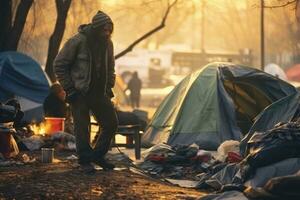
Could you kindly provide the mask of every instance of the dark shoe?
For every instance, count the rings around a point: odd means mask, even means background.
[[[93,164],[94,162],[97,166],[98,165],[104,169],[102,170],[113,170],[115,167],[115,165],[111,163],[110,163],[106,160],[103,158],[99,158],[93,161]]]
[[[90,163],[81,163],[79,168],[83,173],[88,174],[93,174],[97,171],[96,170],[92,164]]]

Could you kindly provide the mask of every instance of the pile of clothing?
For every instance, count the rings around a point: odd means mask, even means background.
[[[22,118],[23,114],[20,109],[20,105],[17,101],[13,100],[9,100],[11,101],[8,101],[4,104],[0,103],[0,152],[3,158],[10,158],[16,156],[19,152],[19,150],[15,140],[14,141],[13,134],[16,132],[14,128],[15,127],[15,123],[18,123],[21,118]]]
[[[76,145],[75,136],[71,134],[62,131],[56,132],[46,136],[40,135],[35,134],[29,125],[21,122],[24,114],[21,110],[20,103],[15,99],[11,99],[4,103],[0,103],[0,152],[1,156],[5,159],[9,159],[15,157],[19,154],[19,151],[28,151],[39,150],[43,147],[54,147],[59,150],[76,150]]]
[[[274,128],[264,132],[255,132],[247,143],[246,156],[239,164],[228,165],[213,175],[207,175],[203,177],[203,181],[199,185],[201,189],[209,186],[219,193],[211,195],[200,198],[205,200],[212,199],[300,199],[300,191],[297,189],[300,184],[300,125],[299,120],[295,122],[281,123],[275,126]]]
[[[166,144],[158,144],[143,152],[144,162],[139,163],[138,167],[142,169],[149,174],[164,178],[169,178],[184,179],[188,178],[197,179],[195,175],[201,172],[206,171],[211,162],[214,162],[214,160],[211,152],[199,149],[199,146],[195,144],[188,146],[183,145],[179,145],[172,147]]]
[[[149,174],[160,178],[195,181],[194,188],[215,192],[213,194],[199,198],[204,200],[220,199],[300,199],[300,192],[297,188],[300,184],[300,121],[293,122],[283,123],[278,124],[272,129],[262,132],[255,132],[248,141],[244,157],[240,153],[240,142],[230,140],[225,142],[220,145],[217,152],[213,152],[202,150],[197,145],[183,146],[178,145],[173,147],[166,144],[160,144],[154,146],[143,153],[144,158],[144,162],[140,163],[139,167]]]

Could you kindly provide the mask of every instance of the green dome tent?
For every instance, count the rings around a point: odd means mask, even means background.
[[[244,66],[227,63],[212,63],[191,74],[181,81],[164,100],[159,106],[150,123],[142,139],[144,144],[151,145],[161,143],[167,143],[171,145],[182,144],[188,145],[194,143],[198,144],[201,148],[211,150],[216,149],[223,141],[231,139],[236,140],[240,140],[248,131],[252,125],[256,116],[265,108],[269,105],[278,100],[289,95],[297,92],[293,86],[271,75],[256,69]]]

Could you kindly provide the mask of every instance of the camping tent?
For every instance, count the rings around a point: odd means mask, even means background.
[[[181,81],[164,100],[158,108],[143,137],[143,144],[156,144],[165,142],[171,145],[180,144],[188,144],[197,143],[201,148],[208,149],[216,149],[223,141],[231,139],[240,140],[244,134],[248,132],[256,116],[265,108],[272,103],[288,95],[296,93],[296,89],[291,85],[273,76],[259,70],[253,68],[227,63],[212,63],[191,74]]]
[[[24,113],[23,121],[28,122],[37,121],[41,121],[43,116],[43,108],[42,106],[45,99],[49,92],[49,82],[46,75],[39,64],[34,60],[28,56],[17,52],[2,52],[0,55],[0,101],[3,102],[13,97],[19,100],[21,105],[21,109]]]
[[[275,102],[269,106],[265,109],[257,116],[255,121],[251,128],[247,134],[242,140],[240,144],[240,151],[244,156],[247,150],[247,143],[255,132],[260,132],[262,133],[267,131],[275,127],[276,124],[289,122],[300,117],[300,93],[294,93],[279,100]]]
[[[276,64],[272,63],[267,64],[264,68],[264,72],[268,73],[281,79],[286,81],[287,79],[287,77],[285,73],[281,67],[280,69],[280,66]]]
[[[127,86],[126,85],[120,76],[116,76],[116,79],[115,84],[113,90],[115,97],[114,96],[113,100],[117,106],[125,106],[129,105],[129,101],[127,97],[125,92],[124,92]]]

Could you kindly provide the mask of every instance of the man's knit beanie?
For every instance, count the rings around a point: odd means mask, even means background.
[[[98,11],[96,15],[92,18],[92,27],[95,28],[102,26],[108,23],[114,24],[113,23],[110,17],[105,13],[101,11]]]

